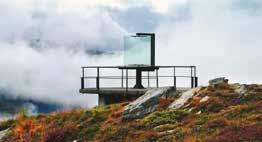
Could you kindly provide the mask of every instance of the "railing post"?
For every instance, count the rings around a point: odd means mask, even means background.
[[[82,76],[83,78],[85,74],[84,73],[84,67],[82,67]]]
[[[191,80],[191,88],[194,88],[194,82],[193,71],[193,67],[192,66],[190,67],[191,71],[191,76],[190,74]]]
[[[194,77],[191,77],[191,88],[194,88]]]
[[[198,77],[196,75],[196,67],[194,67],[194,74],[195,80],[194,78],[195,83],[195,87],[199,86],[198,85]]]
[[[81,77],[81,89],[84,89],[84,77]]]
[[[126,93],[128,90],[128,69],[126,69]]]
[[[150,81],[149,76],[150,78],[150,72],[148,70],[148,89],[150,86]]]
[[[195,87],[198,87],[198,77],[195,77]]]
[[[191,77],[193,77],[193,68],[194,67],[190,66],[191,72]]]
[[[176,91],[176,75],[175,66],[174,68],[174,87]]]
[[[156,69],[156,87],[158,88],[159,87],[158,76],[158,69]]]
[[[98,91],[100,88],[100,70],[98,66],[97,68],[97,72],[96,85]]]
[[[82,66],[82,71],[81,84],[81,89],[84,89],[84,68]]]
[[[122,89],[124,85],[123,82],[123,69],[121,69],[121,87]]]

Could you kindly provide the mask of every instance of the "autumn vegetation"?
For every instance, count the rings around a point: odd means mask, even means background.
[[[128,103],[123,103],[97,107],[90,109],[79,109],[71,110],[44,115],[33,116],[29,117],[25,115],[21,115],[16,119],[7,121],[0,124],[0,131],[9,128],[9,133],[1,140],[4,142],[85,142],[93,141],[100,142],[120,142],[124,141],[151,142],[151,141],[170,142],[176,141],[181,142],[258,142],[262,141],[262,85],[247,85],[248,95],[244,96],[238,94],[233,90],[234,84],[226,86],[222,86],[215,88],[210,86],[202,88],[197,95],[190,99],[182,108],[176,109],[168,109],[167,107],[175,98],[164,97],[160,99],[157,111],[140,118],[132,120],[123,120],[122,115],[124,107]],[[207,95],[209,99],[201,102],[201,99]]]

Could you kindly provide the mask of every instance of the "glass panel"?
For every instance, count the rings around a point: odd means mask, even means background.
[[[150,36],[146,36],[136,37],[125,36],[124,39],[124,64],[127,65],[137,65],[135,64],[142,65],[151,65],[151,38]]]

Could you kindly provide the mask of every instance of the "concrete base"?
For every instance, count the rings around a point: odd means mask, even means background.
[[[141,89],[129,88],[128,91],[124,88],[99,88],[101,89],[93,88],[86,88],[84,89],[80,89],[80,93],[87,94],[98,94],[99,104],[100,105],[105,105],[117,103],[128,101],[132,101],[136,99],[144,94],[150,89],[153,89],[151,88],[145,88]],[[177,88],[177,90],[185,90],[182,88]]]
[[[132,101],[136,99],[145,93],[149,88],[145,89],[147,88],[139,89],[129,88],[127,92],[126,88],[99,88],[101,89],[93,88],[86,88],[84,89],[80,89],[80,93],[93,94],[98,94],[99,100],[99,105],[104,105],[117,103],[127,101]]]

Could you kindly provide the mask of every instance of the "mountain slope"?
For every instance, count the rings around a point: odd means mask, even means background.
[[[23,141],[28,142],[33,141],[54,142],[64,142],[101,141],[111,142],[122,141],[158,141],[163,142],[173,141],[194,142],[198,141],[215,142],[220,142],[247,141],[258,142],[262,141],[262,85],[246,85],[223,83],[200,88],[190,93],[186,92],[175,95],[164,96],[160,97],[156,108],[153,112],[141,117],[130,119],[123,119],[128,103],[123,103],[112,105],[96,107],[88,110],[80,109],[54,113],[49,115],[41,115],[32,117],[22,116],[15,120],[10,120],[0,125],[1,130],[9,129],[2,141],[7,142],[19,142]],[[175,105],[181,102],[181,98],[186,98],[185,102]]]
[[[30,114],[44,113],[48,113],[56,111],[62,109],[63,107],[62,105],[50,102],[39,101],[37,100],[27,98],[17,97],[11,97],[14,96],[5,91],[1,91],[0,89],[0,119],[4,117],[10,117],[22,111],[25,111]]]

